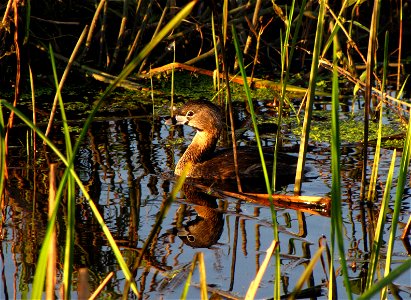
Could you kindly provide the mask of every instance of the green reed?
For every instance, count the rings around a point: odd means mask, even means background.
[[[369,127],[370,108],[371,104],[372,90],[372,83],[374,79],[374,68],[376,64],[375,59],[377,47],[377,38],[378,22],[380,10],[380,1],[374,1],[370,30],[367,55],[366,71],[365,88],[364,101],[365,99],[363,115],[364,116],[363,123],[364,128],[363,131],[363,150],[362,148],[363,163],[361,183],[360,194],[360,200],[363,201],[365,197],[365,189],[367,178],[368,149]]]
[[[307,96],[305,108],[305,113],[300,145],[299,156],[295,181],[294,191],[296,194],[300,194],[301,190],[304,171],[306,155],[308,147],[308,143],[310,130],[313,106],[314,101],[318,69],[320,51],[321,49],[323,35],[324,25],[325,10],[326,2],[325,0],[319,0],[320,4],[317,25],[314,45],[312,62]]]
[[[330,244],[331,257],[329,269],[329,278],[330,283],[334,283],[335,275],[333,271],[335,258],[334,248],[336,242],[341,263],[343,278],[347,293],[348,299],[352,299],[351,289],[349,280],[344,248],[343,225],[342,215],[341,186],[340,160],[341,154],[340,150],[341,146],[339,120],[339,88],[337,66],[337,46],[334,42],[333,53],[332,96],[332,122],[331,161],[332,182],[331,193],[332,198],[331,209],[331,225],[330,234],[331,246]],[[331,285],[328,296],[331,299],[334,294],[336,294],[336,286]]]
[[[276,142],[274,148],[274,155],[272,175],[272,186],[274,190],[276,186],[277,170],[277,154],[279,150],[280,144],[281,133],[282,121],[283,107],[285,98],[286,88],[289,76],[289,72],[290,62],[292,58],[291,53],[290,55],[291,57],[288,56],[288,47],[284,46],[288,44],[291,27],[291,22],[293,18],[294,9],[295,1],[293,1],[291,7],[290,12],[285,23],[286,29],[284,40],[280,38],[281,43],[280,47],[281,51],[281,74],[280,78],[282,90],[281,91],[279,106],[278,111],[278,129],[276,135]],[[280,29],[280,36],[282,31]]]
[[[279,241],[277,221],[277,215],[276,211],[274,207],[272,196],[272,190],[270,185],[270,181],[265,161],[261,142],[258,130],[257,122],[252,99],[251,94],[250,88],[248,84],[246,72],[244,66],[242,54],[235,27],[232,25],[232,31],[233,39],[237,57],[238,64],[244,83],[244,89],[251,117],[259,154],[261,161],[267,192],[269,196],[270,206],[272,218],[273,233],[275,241]],[[276,267],[274,285],[274,298],[278,299],[280,295],[280,280],[281,276],[280,261],[280,253],[277,247],[275,253],[276,263]]]
[[[392,159],[387,178],[386,182],[386,186],[384,192],[383,197],[379,211],[378,221],[377,221],[375,233],[373,240],[367,277],[366,286],[366,290],[370,289],[374,282],[374,276],[379,262],[379,258],[381,254],[380,251],[383,241],[384,227],[388,210],[388,204],[389,204],[391,188],[393,179],[393,175],[395,167],[396,155],[396,150],[394,150],[392,155]]]
[[[371,173],[369,186],[367,199],[371,202],[375,202],[375,196],[377,179],[378,175],[378,167],[380,159],[381,146],[382,132],[383,123],[382,122],[383,117],[383,113],[385,89],[385,84],[387,79],[388,63],[388,48],[389,34],[387,30],[385,37],[384,52],[383,75],[381,90],[383,94],[379,104],[379,123],[377,140],[372,171]]]
[[[194,256],[184,287],[182,293],[180,297],[180,299],[184,300],[187,299],[187,296],[189,289],[193,273],[194,273],[197,263],[198,267],[200,276],[200,300],[204,300],[208,299],[207,291],[206,278],[206,272],[204,260],[204,256],[203,252],[197,252]]]
[[[407,178],[408,168],[410,163],[411,155],[411,116],[409,120],[406,137],[403,148],[403,152],[400,165],[398,178],[397,183],[395,199],[393,210],[391,228],[387,245],[386,262],[384,276],[385,277],[389,276],[391,269],[391,264],[393,253],[394,246],[401,208],[402,201],[406,182]],[[385,287],[382,292],[381,298],[385,298],[387,294],[387,287]],[[403,264],[407,264],[411,262],[411,258],[407,258],[409,259]]]
[[[65,297],[70,298],[73,267],[74,238],[75,228],[75,202],[76,190],[73,176],[69,176],[67,184],[67,204],[66,233],[64,260],[63,285],[64,289],[63,293]],[[68,162],[73,156],[73,151],[71,141],[70,132],[62,98],[58,79],[53,50],[51,46],[50,46],[49,50],[55,84],[57,90],[57,94],[63,126],[63,134],[65,139],[66,155]],[[71,168],[75,171],[72,165]]]

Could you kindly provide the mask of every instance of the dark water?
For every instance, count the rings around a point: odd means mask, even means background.
[[[272,241],[271,215],[269,207],[232,198],[215,198],[186,186],[184,196],[181,192],[170,208],[145,256],[136,276],[137,285],[144,298],[179,298],[194,255],[201,251],[204,255],[208,284],[214,288],[243,298],[260,266]],[[159,117],[145,116],[128,116],[124,114],[95,122],[78,156],[76,170],[102,214],[129,265],[135,263],[140,249],[150,234],[159,211],[174,187],[173,167],[193,135],[193,130],[187,127],[170,130]],[[24,146],[26,129],[18,127],[14,146],[10,148],[9,169],[10,183],[7,189],[2,219],[2,228],[0,298],[24,298],[30,295],[33,275],[47,220],[48,162],[55,160],[40,147],[35,164],[30,163]],[[342,189],[345,248],[353,291],[359,293],[365,277],[370,243],[371,223],[378,218],[378,208],[371,209],[359,203],[359,185],[361,170],[361,147],[345,146],[342,150]],[[277,207],[281,254],[282,294],[290,293],[317,249],[319,238],[330,235],[330,217]],[[95,288],[111,270],[116,272],[101,296],[103,298],[121,298],[125,281],[112,252],[88,205],[80,193],[77,197],[75,259],[74,264],[75,276],[81,267],[88,267],[91,291]],[[328,144],[313,144],[307,164],[309,168],[303,187],[303,195],[329,195],[331,185],[330,162],[330,148]],[[406,248],[399,238],[403,226],[408,220],[410,208],[410,191],[407,187],[394,249],[393,268],[407,258]],[[318,262],[309,283],[309,287],[318,287],[317,292],[309,296],[327,299],[324,283],[329,276]],[[259,287],[258,298],[272,298],[274,268],[272,260]],[[66,212],[62,208],[58,224],[59,260],[58,282],[62,277],[64,238],[64,217]],[[384,187],[392,152],[383,148],[378,182],[380,194]],[[394,280],[400,289],[399,293],[404,299],[409,297],[410,277],[410,272]],[[345,291],[341,277],[337,277],[339,299],[345,299]],[[191,285],[188,297],[194,299],[200,296],[198,287]],[[198,271],[194,272],[192,283],[199,283]],[[389,223],[384,231],[387,242],[390,228]],[[293,184],[283,188],[292,195]],[[60,177],[64,168],[60,165]],[[334,262],[339,270],[339,261]],[[78,297],[74,289],[73,298]]]

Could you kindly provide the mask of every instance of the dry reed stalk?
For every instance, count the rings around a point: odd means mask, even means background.
[[[100,47],[98,62],[98,65],[101,66],[102,64],[103,53],[105,53],[106,59],[105,65],[106,69],[109,66],[110,62],[110,56],[109,56],[107,47],[106,42],[106,37],[107,17],[108,5],[108,1],[105,1],[103,9],[102,20],[100,30],[100,39],[99,43]]]
[[[401,0],[399,2],[400,15],[399,26],[399,31],[398,50],[398,57],[397,76],[397,87],[396,89],[398,94],[401,86],[400,82],[401,72],[401,62],[402,46],[403,26],[403,15],[402,13],[403,1]]]
[[[103,8],[105,3],[108,1],[104,0],[101,0],[95,12],[91,23],[90,24],[90,28],[87,37],[85,47],[81,56],[84,56],[87,52],[91,44],[91,40],[93,36],[94,31],[97,25],[97,21],[101,11],[102,11]]]
[[[77,287],[78,295],[78,299],[90,299],[90,289],[88,279],[89,279],[89,275],[88,268],[83,267],[78,270],[78,283]]]
[[[93,293],[88,299],[88,300],[92,300],[96,299],[103,289],[107,284],[112,277],[114,276],[114,272],[110,272],[103,281]]]
[[[254,35],[256,39],[258,38],[257,29],[259,13],[261,8],[262,2],[261,0],[256,0],[252,21],[251,23],[245,15],[245,18],[249,27],[249,33],[246,40],[243,52],[244,56],[248,54],[252,43],[252,39],[253,35]],[[236,59],[234,70],[238,70],[238,63]],[[257,49],[255,56],[256,55],[257,58],[258,51]]]
[[[343,75],[346,79],[355,84],[359,86],[363,91],[365,88],[365,83],[361,81],[362,80],[356,78],[346,70],[338,66],[336,66],[339,75]],[[391,102],[397,103],[397,104],[406,106],[411,109],[411,104],[404,101],[402,101],[396,98],[384,93],[384,92],[374,87],[372,87],[372,91],[380,96],[385,98],[384,102],[390,103],[389,102],[385,100],[389,100]],[[322,57],[319,61],[321,65],[329,70],[331,70],[332,66],[332,62]]]
[[[254,75],[255,71],[255,68],[258,63],[258,55],[260,48],[261,41],[261,37],[264,31],[268,26],[274,19],[275,18],[271,18],[265,25],[261,25],[261,27],[258,34],[257,35],[256,48],[255,52],[256,52],[254,57],[252,70],[250,78],[250,85],[253,84]],[[254,85],[253,86],[254,88]]]
[[[168,11],[168,7],[167,4],[163,10],[162,14],[155,30],[153,34],[152,41],[155,36],[156,36],[160,29],[166,15],[167,9]],[[148,58],[145,58],[142,63],[139,69],[139,72],[137,73],[141,73],[146,63],[147,59]]]
[[[113,58],[111,63],[111,67],[115,66],[122,45],[126,27],[127,22],[128,6],[128,1],[124,1],[123,3],[123,7],[122,18],[118,35],[117,40],[116,46],[114,51]]]
[[[256,294],[262,278],[268,266],[270,260],[275,250],[279,244],[278,242],[274,240],[271,244],[269,248],[267,249],[267,253],[263,262],[255,278],[251,283],[247,292],[245,298],[247,300],[255,299]]]
[[[242,191],[241,182],[239,175],[238,166],[237,145],[236,141],[234,121],[231,94],[230,85],[229,87],[230,82],[228,70],[228,64],[226,50],[227,35],[228,17],[228,7],[227,0],[225,0],[223,6],[222,37],[220,31],[217,32],[217,35],[220,41],[222,41],[221,46],[221,53],[222,59],[223,73],[226,89],[226,101],[228,105],[228,113],[230,122],[231,130],[232,147],[233,151],[234,165],[236,176],[236,180],[238,191],[240,192]],[[219,15],[218,10],[214,1],[212,1],[212,5],[213,15],[217,16]],[[219,22],[216,22],[218,28]]]
[[[51,111],[48,125],[46,131],[45,135],[48,136],[51,130],[51,127],[53,122],[57,107],[58,99],[58,97],[63,87],[68,75],[72,65],[73,65],[74,61],[80,47],[80,46],[84,39],[88,30],[88,26],[86,25],[81,35],[78,40],[74,49],[68,61],[68,63],[61,78],[59,83],[58,90],[56,93]]]
[[[200,289],[201,299],[204,300],[208,299],[207,292],[206,273],[206,271],[204,259],[204,254],[203,252],[199,252],[196,257],[199,265],[200,283]]]
[[[55,299],[56,270],[57,251],[56,246],[56,232],[54,227],[51,237],[51,246],[49,249],[47,265],[46,284],[46,299]],[[49,220],[53,213],[55,205],[55,198],[57,189],[56,178],[56,173],[57,165],[54,163],[50,164],[49,179],[49,187],[48,214]]]
[[[411,235],[411,217],[410,215],[407,223],[406,226],[405,226],[402,234],[401,237],[402,240],[406,239],[407,235]]]
[[[13,105],[15,108],[17,105],[17,100],[19,99],[20,91],[21,64],[20,50],[19,39],[19,27],[18,22],[19,18],[17,6],[19,0],[13,0],[12,6],[13,8],[13,12],[14,34],[14,43],[16,58],[16,70],[15,85],[15,89]],[[11,111],[10,115],[8,119],[7,130],[5,137],[5,152],[7,157],[8,149],[8,137],[9,131],[12,127],[14,118],[14,111]],[[7,171],[6,174],[7,176]]]
[[[127,56],[125,60],[124,66],[128,65],[132,58],[137,48],[138,43],[145,30],[151,11],[151,8],[154,1],[149,1],[149,3],[147,7],[146,13],[144,16],[139,29],[135,38],[130,48]]]
[[[9,0],[7,4],[6,9],[3,16],[2,23],[2,24],[6,24],[6,21],[8,17],[11,7],[14,1],[15,0]]]
[[[36,112],[34,84],[34,80],[32,70],[30,65],[29,66],[30,83],[31,87],[32,107],[32,113],[33,123],[36,127],[37,122],[36,117]],[[36,135],[35,130],[32,130],[33,144],[33,161],[35,161],[37,149],[36,140]]]
[[[372,87],[373,73],[375,63],[374,59],[377,45],[377,30],[378,26],[377,21],[379,13],[379,1],[375,0],[373,10],[371,23],[370,28],[370,32],[368,48],[367,56],[366,75],[365,95],[364,96],[365,100],[364,111],[364,127],[363,146],[362,153],[363,163],[361,183],[360,194],[360,201],[364,200],[365,196],[365,191],[367,183],[367,174],[368,152],[369,123]]]

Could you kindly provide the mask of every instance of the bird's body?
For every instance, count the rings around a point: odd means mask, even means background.
[[[175,174],[180,176],[186,167],[188,168],[186,176],[190,178],[210,179],[222,181],[230,180],[234,180],[236,176],[234,161],[233,149],[215,150],[219,138],[224,124],[223,120],[223,116],[219,108],[209,101],[198,100],[188,102],[180,109],[176,111],[173,123],[177,125],[187,125],[196,129],[196,133],[192,141],[178,162],[175,168]],[[260,157],[257,148],[253,147],[237,147],[238,169],[240,179],[251,179],[255,180],[263,178],[263,171]],[[290,177],[293,177],[295,173],[295,164],[298,158],[282,153],[278,153],[277,160],[277,178],[280,182],[285,180],[290,181]],[[271,153],[264,153],[266,164],[269,169],[270,176],[273,160],[272,150]]]

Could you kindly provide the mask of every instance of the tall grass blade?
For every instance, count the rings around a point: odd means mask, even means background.
[[[85,37],[88,30],[88,26],[86,26],[83,31],[79,38],[71,55],[59,83],[58,84],[58,88],[56,94],[54,98],[52,107],[46,131],[46,135],[50,135],[49,134],[51,130],[56,111],[59,98],[58,99],[59,95],[58,91],[61,91],[68,76],[70,72],[71,68],[71,67],[75,61],[75,59]],[[50,56],[52,56],[54,61],[54,54],[53,56],[50,51]]]
[[[69,175],[67,185],[67,203],[66,236],[64,257],[63,276],[64,298],[70,299],[73,267],[73,261],[75,226],[75,183],[73,177]],[[50,45],[49,50],[53,73],[57,92],[56,92],[60,108],[61,119],[62,118],[64,138],[65,138],[66,152],[67,159],[70,160],[73,155],[70,132],[61,94],[61,85],[58,81],[57,71],[55,63],[53,50]],[[72,165],[68,167],[73,168]]]
[[[47,265],[47,272],[46,295],[46,299],[54,299],[56,279],[56,268],[57,252],[56,235],[56,231],[54,227],[53,229],[51,240],[51,244],[49,248],[48,258]],[[50,164],[49,179],[49,196],[48,215],[50,220],[53,213],[55,206],[56,184],[56,175],[57,165],[54,163]]]
[[[331,193],[332,197],[331,214],[331,220],[330,245],[332,258],[330,264],[329,274],[331,283],[334,282],[333,262],[334,260],[334,249],[335,241],[336,239],[341,265],[343,278],[349,300],[353,298],[352,297],[345,256],[343,230],[341,191],[340,159],[341,156],[340,151],[341,142],[340,144],[339,108],[339,89],[337,63],[337,45],[334,43],[333,52],[333,60],[332,95],[332,125],[331,158],[332,184]],[[333,291],[336,287],[332,285],[332,289],[329,289],[329,296],[331,296],[337,291]]]
[[[310,260],[309,264],[306,267],[303,273],[301,274],[289,299],[292,300],[296,299],[296,297],[301,290],[305,282],[307,282],[312,273],[316,263],[321,257],[322,253],[326,248],[325,246],[321,246]]]
[[[398,10],[399,18],[399,28],[398,39],[399,37],[398,44],[398,52],[397,71],[397,88],[396,86],[397,92],[397,96],[400,88],[401,70],[402,62],[401,64],[402,50],[403,30],[403,0],[400,0],[398,5],[399,11]]]
[[[263,276],[268,266],[270,260],[273,254],[273,253],[279,244],[277,241],[273,241],[270,246],[267,250],[267,252],[263,262],[260,267],[256,276],[253,281],[252,281],[246,294],[245,299],[248,300],[254,299]]]
[[[364,121],[363,144],[363,149],[362,153],[363,157],[363,162],[361,183],[360,194],[360,200],[364,200],[365,196],[365,189],[367,178],[368,152],[369,123],[369,121],[371,100],[373,71],[374,73],[375,60],[374,60],[377,43],[378,15],[379,17],[380,1],[378,0],[374,0],[374,4],[370,28],[370,33],[368,47],[366,68],[365,93],[364,98],[365,102],[364,107]]]
[[[396,158],[396,150],[394,150],[393,153],[390,167],[387,178],[386,186],[384,191],[383,200],[382,200],[377,223],[375,233],[374,239],[371,251],[370,262],[368,267],[368,271],[366,285],[366,290],[370,289],[373,284],[374,276],[377,268],[378,260],[380,253],[380,249],[383,242],[384,227],[388,209],[388,205],[390,200],[390,195]]]
[[[295,194],[300,194],[301,190],[305,164],[306,154],[308,146],[309,135],[311,123],[311,119],[314,100],[315,94],[317,74],[318,70],[319,58],[322,42],[323,34],[324,20],[325,12],[326,0],[320,0],[320,5],[318,17],[316,33],[314,45],[312,62],[306,103],[304,120],[300,145],[299,156],[297,167],[294,190]]]
[[[374,158],[373,166],[370,178],[370,183],[367,197],[368,201],[374,202],[375,200],[376,185],[378,173],[378,168],[379,164],[381,147],[382,132],[383,122],[382,124],[383,112],[383,107],[385,91],[385,84],[387,76],[388,60],[388,44],[389,36],[387,30],[385,37],[384,53],[383,76],[381,90],[383,94],[381,100],[379,104],[379,124],[377,136],[377,142],[375,151]]]
[[[278,113],[278,127],[279,129],[276,134],[276,141],[274,151],[274,155],[272,177],[272,187],[274,190],[276,186],[277,164],[277,154],[279,150],[280,145],[281,133],[282,120],[283,108],[285,96],[286,88],[289,76],[290,65],[291,57],[289,57],[288,46],[283,46],[289,44],[288,41],[290,36],[291,26],[291,22],[293,18],[294,8],[295,4],[295,0],[293,0],[289,15],[285,21],[286,29],[284,40],[281,37],[281,80],[281,94]],[[279,34],[281,35],[282,30]]]
[[[269,196],[270,206],[271,211],[274,240],[279,241],[278,232],[277,219],[277,215],[273,205],[272,192],[270,184],[270,181],[265,161],[261,142],[258,130],[256,116],[254,111],[250,88],[248,84],[247,77],[244,66],[242,54],[239,43],[238,38],[235,27],[232,25],[232,31],[233,37],[237,58],[238,63],[240,70],[244,83],[244,88],[252,121],[259,154],[260,155],[267,192]],[[275,252],[276,256],[276,269],[275,276],[274,299],[280,297],[280,279],[281,275],[280,264],[280,258],[278,248]]]
[[[216,64],[215,73],[213,77],[215,78],[214,81],[214,88],[217,92],[218,97],[220,100],[220,71],[219,66],[218,49],[217,36],[215,30],[214,15],[212,12],[211,17],[211,24],[213,43],[214,48],[215,64]]]
[[[396,233],[399,219],[404,191],[407,178],[407,174],[411,156],[410,154],[411,150],[411,117],[409,119],[406,138],[404,143],[403,152],[401,160],[398,178],[394,205],[392,217],[391,229],[387,246],[386,263],[384,275],[386,277],[390,274],[391,264],[394,246],[396,238]],[[387,293],[387,288],[385,287],[382,293],[382,297],[386,297]]]
[[[406,259],[404,263],[403,263],[395,269],[391,270],[389,273],[379,280],[372,285],[370,289],[364,292],[361,296],[356,299],[358,300],[362,300],[373,299],[373,296],[380,291],[384,289],[389,285],[399,276],[406,272],[408,272],[411,268],[411,258],[407,258],[409,259]],[[387,299],[387,298],[386,294],[382,294],[384,295],[381,295],[381,299]]]
[[[199,271],[200,277],[200,288],[201,298],[202,300],[206,300],[208,299],[207,292],[206,271],[204,259],[204,254],[205,253],[201,252],[199,253],[198,254]]]
[[[241,74],[243,78],[244,84],[244,88],[249,108],[256,140],[259,154],[262,164],[263,172],[267,190],[268,193],[271,194],[271,189],[270,185],[269,178],[265,161],[261,142],[258,130],[256,115],[254,111],[250,87],[249,87],[243,61],[242,53],[240,47],[236,30],[234,26],[232,26],[232,33],[238,61]]]
[[[200,253],[196,253],[191,264],[191,266],[184,286],[181,294],[180,299],[183,300],[187,299],[187,295],[191,284],[192,275],[193,275],[198,258],[198,254]]]

